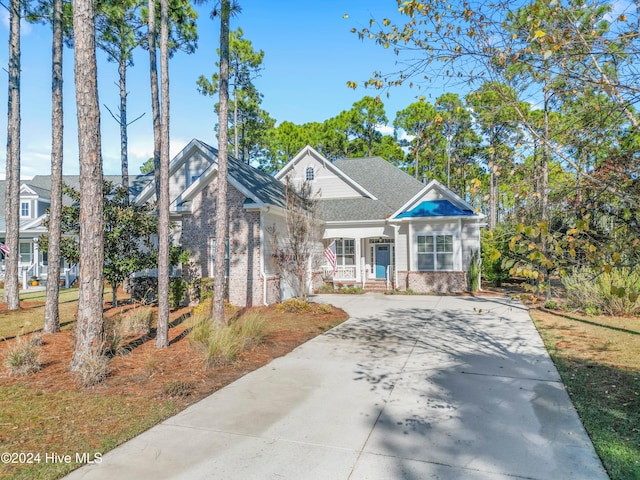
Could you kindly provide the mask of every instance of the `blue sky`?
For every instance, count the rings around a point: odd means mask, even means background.
[[[349,30],[367,26],[370,18],[400,20],[396,0],[328,0],[317,2],[297,2],[282,0],[241,0],[243,12],[231,20],[231,29],[242,27],[246,38],[252,41],[255,49],[265,50],[264,69],[256,84],[264,95],[263,108],[279,122],[287,120],[297,123],[325,120],[348,108],[365,95],[378,95],[375,90],[360,88],[354,91],[345,87],[348,80],[363,82],[376,70],[387,72],[397,70],[393,53],[369,41],[362,42]],[[216,52],[219,36],[219,20],[209,18],[210,5],[198,8],[199,41],[196,54],[177,53],[170,62],[171,152],[173,156],[194,137],[217,146],[214,131],[216,117],[213,107],[216,99],[202,96],[196,90],[196,80],[202,73],[208,76],[215,70]],[[23,177],[50,173],[50,78],[51,34],[48,26],[24,25],[22,40],[22,143],[21,172]],[[130,173],[138,173],[140,165],[153,154],[147,53],[139,50],[134,58],[135,64],[129,71],[128,118],[132,119],[144,113],[144,117],[129,127],[129,151]],[[117,69],[115,64],[106,62],[104,54],[98,51],[98,66],[104,172],[116,175],[120,170],[118,126],[103,105],[116,112],[118,104]],[[65,147],[64,174],[78,174],[78,169],[72,51],[66,48],[64,61],[65,83]],[[432,86],[427,92],[403,87],[392,90],[390,98],[381,93],[389,120],[393,121],[396,112],[414,101],[418,95],[432,96],[432,101],[441,93]],[[0,175],[4,177],[6,154],[6,100],[0,103]],[[8,23],[4,9],[0,30],[0,62],[6,70],[8,54]],[[0,92],[7,92],[7,77],[5,73],[0,79]]]

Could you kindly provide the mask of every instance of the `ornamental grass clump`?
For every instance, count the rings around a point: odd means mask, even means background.
[[[33,342],[27,341],[20,336],[9,349],[6,355],[5,364],[11,375],[20,376],[25,376],[40,370],[41,366],[38,360],[39,356],[39,350]]]
[[[151,307],[145,306],[137,307],[121,315],[119,325],[120,334],[124,336],[138,336],[147,335],[150,333],[153,322],[153,311]]]
[[[79,370],[76,371],[77,379],[80,386],[89,387],[97,384],[103,381],[108,377],[109,371],[109,358],[101,353],[95,352],[86,357],[82,363]]]
[[[258,314],[251,314],[241,317],[230,324],[214,324],[208,316],[201,315],[194,319],[194,324],[189,336],[192,345],[197,349],[203,352],[205,363],[208,367],[232,364],[242,352],[264,341],[266,324]]]

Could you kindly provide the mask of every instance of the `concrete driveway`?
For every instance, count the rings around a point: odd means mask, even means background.
[[[424,479],[608,479],[524,306],[508,299],[490,298],[418,296],[389,296],[369,294],[361,296],[320,295],[316,300],[343,307],[352,317],[349,321],[246,376],[104,456],[101,464],[87,466],[70,474],[68,479],[284,479],[371,480]]]

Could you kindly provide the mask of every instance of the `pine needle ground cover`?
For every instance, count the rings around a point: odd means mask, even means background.
[[[5,364],[7,354],[16,342],[31,341],[43,322],[44,291],[41,297],[31,293],[23,302],[20,311],[9,313],[0,309],[0,441],[2,451],[14,454],[0,462],[0,479],[56,479],[88,461],[98,461],[104,453],[275,358],[284,355],[299,345],[345,320],[347,316],[342,310],[322,306],[303,313],[279,312],[275,306],[254,308],[239,312],[229,307],[228,315],[237,319],[245,315],[258,316],[264,324],[264,335],[261,341],[242,351],[233,362],[209,366],[201,349],[195,348],[190,338],[196,322],[188,307],[171,311],[169,335],[170,347],[160,350],[154,348],[153,328],[149,334],[124,338],[121,346],[109,361],[109,372],[106,380],[91,387],[81,387],[73,373],[68,368],[73,348],[73,333],[76,298],[63,298],[64,312],[61,316],[62,332],[52,335],[42,335],[42,344],[38,346],[40,370],[27,375],[12,375]],[[141,306],[126,303],[115,309],[110,308],[110,294],[105,296],[105,318],[125,314]]]

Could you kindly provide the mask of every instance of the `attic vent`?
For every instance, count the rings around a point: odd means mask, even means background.
[[[315,177],[315,175],[314,168],[310,166],[311,167],[307,167],[305,177],[306,181],[313,181]]]

